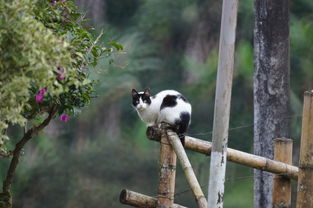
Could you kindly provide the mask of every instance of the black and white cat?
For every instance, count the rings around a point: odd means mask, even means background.
[[[164,90],[153,96],[150,95],[150,91],[151,90],[147,89],[143,92],[138,92],[134,89],[132,89],[132,103],[136,110],[139,116],[149,127],[158,125],[164,122],[170,125],[173,130],[177,133],[181,140],[184,145],[184,134],[187,130],[190,124],[191,120],[191,113],[192,109],[190,104],[183,95],[178,92],[174,90]]]

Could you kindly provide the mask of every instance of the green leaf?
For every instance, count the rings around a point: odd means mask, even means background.
[[[120,44],[116,42],[109,42],[110,45],[116,48],[116,50],[118,50],[119,51],[124,49],[124,47]]]

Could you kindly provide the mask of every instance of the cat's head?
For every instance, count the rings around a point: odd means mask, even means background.
[[[142,111],[146,109],[150,106],[151,102],[150,95],[150,89],[145,89],[145,91],[143,92],[138,92],[134,89],[132,89],[132,103],[135,108],[140,111]]]

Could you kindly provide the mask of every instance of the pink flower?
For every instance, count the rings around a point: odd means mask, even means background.
[[[59,72],[57,76],[57,77],[60,81],[63,80],[64,80],[64,73],[65,71],[63,67],[61,67],[59,68]]]
[[[39,93],[39,94],[36,95],[36,102],[39,103],[42,101],[43,97],[43,95]]]
[[[43,94],[42,95],[47,92],[46,88],[42,88],[41,90],[40,88],[39,94]]]
[[[64,80],[64,75],[60,73],[57,75],[57,77],[60,81],[63,80]]]
[[[64,113],[60,115],[60,121],[64,122],[68,122],[69,118],[69,115],[68,115]]]
[[[42,90],[41,88],[38,94],[37,94],[35,99],[37,103],[40,103],[42,100],[44,95],[47,91],[46,88],[42,88]]]
[[[55,5],[56,5],[56,0],[49,0],[52,2],[48,4]]]

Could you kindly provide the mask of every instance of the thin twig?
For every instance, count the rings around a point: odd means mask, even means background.
[[[52,106],[48,116],[40,125],[32,128],[27,131],[22,138],[16,145],[13,151],[13,156],[5,179],[3,182],[3,193],[6,193],[10,191],[10,186],[12,182],[14,173],[18,164],[21,151],[25,145],[31,138],[39,132],[50,123],[51,119],[53,118],[57,111],[57,106],[55,105],[53,106]]]
[[[93,41],[91,45],[88,49],[86,55],[86,57],[90,55],[92,50],[96,45],[97,43],[103,35],[104,33],[102,29],[100,33],[101,34],[99,34],[95,40],[96,41]],[[88,60],[85,60],[88,58],[84,58],[84,60],[81,64],[79,68],[82,68],[87,65],[91,63],[88,63]]]

